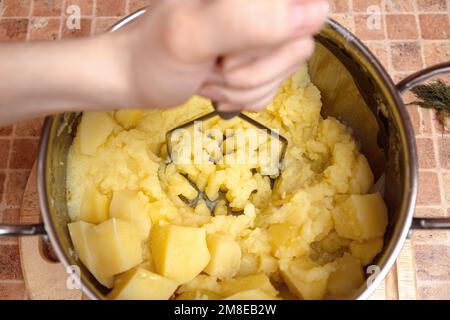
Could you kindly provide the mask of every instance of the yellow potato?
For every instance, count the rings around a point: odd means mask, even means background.
[[[141,240],[139,234],[139,230],[131,223],[124,220],[112,218],[92,228],[90,236],[90,248],[95,254],[99,266],[99,270],[106,276],[115,275],[128,270],[142,262],[142,258]]]
[[[273,296],[262,290],[258,289],[251,289],[253,290],[249,290],[237,293],[227,297],[225,300],[274,300],[279,299],[275,296]]]
[[[341,258],[336,260],[337,267],[335,271],[331,273],[328,279],[327,288],[329,292],[333,297],[340,298],[347,298],[359,288],[363,283],[365,278],[361,264],[359,260],[349,255],[345,255],[345,256]]]
[[[220,289],[221,294],[225,296],[230,296],[244,291],[260,289],[261,290],[272,296],[277,296],[278,293],[270,281],[270,280],[265,274],[261,273],[260,274],[248,275],[248,276],[232,278],[233,279],[227,279],[219,283]]]
[[[365,266],[371,263],[378,253],[380,253],[383,247],[383,238],[376,238],[368,240],[362,242],[356,241],[352,241],[349,246],[352,255],[360,261],[363,266]]]
[[[73,245],[78,257],[85,266],[99,282],[104,286],[108,288],[112,288],[114,280],[113,276],[104,276],[99,269],[98,263],[98,259],[95,252],[92,249],[90,245],[92,240],[91,239],[91,231],[94,225],[82,221],[71,223],[68,226],[69,231]]]
[[[79,143],[80,153],[86,155],[95,155],[99,146],[103,144],[114,129],[115,123],[111,117],[107,113],[97,112],[84,112],[81,121],[79,125],[77,135],[79,138]]]
[[[333,217],[335,225],[335,228],[339,236],[355,240],[362,241],[383,236],[388,222],[388,214],[386,206],[379,192],[374,194],[366,195],[352,195],[335,210],[333,210]]]
[[[110,206],[109,210],[111,218],[117,218],[128,221],[132,223],[139,229],[142,240],[148,237],[150,232],[151,226],[151,218],[147,214],[147,207],[145,202],[140,196],[138,192],[127,190],[119,190],[114,192],[112,200]]]
[[[387,222],[387,210],[380,195],[368,195],[374,185],[374,178],[367,160],[360,152],[351,129],[334,117],[323,118],[320,92],[311,81],[305,64],[282,85],[272,102],[263,111],[247,115],[288,138],[287,152],[280,175],[278,164],[280,144],[268,134],[237,117],[227,121],[215,117],[191,127],[172,141],[172,158],[167,155],[166,132],[212,110],[211,101],[195,96],[178,108],[145,110],[120,110],[107,113],[85,112],[68,155],[67,174],[67,206],[71,220],[81,222],[70,227],[76,252],[95,277],[106,286],[111,287],[114,279],[127,278],[127,282],[116,281],[116,292],[127,296],[140,295],[145,284],[130,268],[138,267],[180,284],[174,296],[179,299],[216,299],[230,297],[234,299],[277,298],[319,299],[331,296],[327,289],[342,295],[348,292],[342,280],[348,276],[352,289],[359,280],[359,271],[352,274],[344,270],[359,270],[356,263],[346,264],[341,258],[344,254],[362,265],[368,264],[381,249]],[[201,199],[195,208],[189,208],[184,200],[195,200],[199,195],[197,190],[203,191],[210,200],[219,200],[214,210],[209,210]],[[124,226],[114,231],[109,220],[112,216]],[[279,295],[271,281],[279,288],[286,291]],[[83,224],[82,220],[100,225]],[[142,248],[140,258],[134,258]]]
[[[160,276],[143,268],[137,267],[117,277],[115,281],[114,288],[108,295],[108,299],[123,300],[167,300],[172,296],[178,286],[177,282],[171,279]]]
[[[126,221],[118,219],[110,219],[96,226],[82,221],[75,222],[68,225],[72,241],[75,249],[81,260],[85,265],[102,284],[109,286],[111,277],[130,269],[142,262],[142,254],[141,243],[138,229],[132,224]]]
[[[330,272],[326,267],[323,267],[306,257],[304,257],[289,262],[280,266],[281,276],[291,292],[301,299],[308,300],[316,300],[323,299],[326,293],[327,282]]]
[[[166,277],[176,280],[178,283],[183,284],[193,279],[206,267],[210,260],[210,256],[206,241],[206,234],[204,229],[199,228],[171,225],[155,225],[152,231],[150,239],[150,245],[156,269],[158,273]]]
[[[194,291],[187,291],[182,293],[178,296],[177,296],[176,300],[215,300],[222,299],[222,296],[221,296],[214,292],[206,290],[198,290]]]
[[[108,213],[109,201],[108,197],[102,194],[93,186],[93,185],[89,185],[85,188],[81,202],[79,215],[79,219],[89,223],[98,224],[108,219]]]
[[[142,110],[127,109],[125,110],[119,110],[115,112],[115,118],[118,123],[123,127],[126,129],[130,129],[136,127],[136,126],[139,122],[141,119],[143,112]]]
[[[351,187],[351,191],[356,194],[367,194],[372,187],[374,183],[374,176],[370,168],[368,161],[364,155],[360,154],[357,158],[353,169],[351,181],[350,183]]]
[[[241,247],[231,238],[226,236],[215,234],[207,235],[207,244],[211,257],[210,261],[204,270],[207,274],[221,279],[226,278],[233,277],[239,270],[241,262]]]

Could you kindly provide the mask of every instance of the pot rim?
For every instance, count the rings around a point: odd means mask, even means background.
[[[354,299],[363,300],[368,298],[385,278],[395,262],[404,244],[411,226],[417,195],[418,176],[417,157],[414,132],[405,106],[398,90],[387,72],[378,60],[362,42],[348,30],[332,19],[327,19],[327,26],[330,30],[335,32],[344,39],[347,46],[352,47],[366,60],[366,65],[372,68],[370,73],[371,77],[379,78],[378,82],[384,85],[395,107],[390,110],[398,121],[400,136],[405,157],[404,161],[408,164],[405,168],[405,189],[400,210],[405,211],[405,215],[400,215],[404,221],[393,249],[387,252],[389,256],[374,281],[358,294]],[[54,116],[47,116],[44,122],[39,146],[37,165],[37,185],[41,212],[47,233],[56,254],[66,268],[70,266],[68,257],[66,256],[56,233],[55,227],[51,221],[46,183],[46,165],[49,138]],[[112,32],[117,30],[133,21],[145,12],[147,8],[142,8],[118,21],[110,30]],[[97,295],[81,279],[81,290],[91,299],[100,299]]]

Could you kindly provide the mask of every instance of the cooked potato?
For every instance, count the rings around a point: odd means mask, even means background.
[[[365,278],[361,264],[359,260],[349,255],[345,255],[345,256],[335,261],[337,266],[335,271],[331,273],[328,279],[327,288],[330,294],[334,297],[339,298],[343,298],[348,297],[358,289],[363,283]]]
[[[356,194],[365,194],[369,192],[372,187],[374,183],[374,176],[370,168],[368,161],[364,155],[360,154],[356,159],[352,174],[351,183],[350,181],[351,187],[351,191]]]
[[[113,130],[115,125],[115,123],[111,117],[107,113],[97,112],[85,112],[82,117],[81,121],[78,128],[78,132],[80,153],[86,155],[95,155],[97,152],[97,148],[104,143]]]
[[[352,195],[335,210],[333,210],[333,217],[337,233],[342,237],[360,241],[362,241],[383,236],[388,222],[388,214],[386,206],[379,192],[374,194],[366,195]]]
[[[187,291],[182,293],[178,296],[175,298],[178,300],[215,300],[222,299],[223,297],[214,292],[206,290],[197,290],[195,291]]]
[[[258,289],[251,289],[253,290],[249,290],[237,293],[225,298],[225,300],[274,300],[279,299],[275,296],[272,296],[265,291]]]
[[[160,276],[143,268],[137,267],[117,277],[114,284],[114,288],[108,295],[108,299],[123,300],[167,300],[172,296],[178,286],[177,282],[171,279]]]
[[[164,276],[175,280],[181,284],[185,283],[191,280],[201,272],[208,264],[210,260],[210,254],[207,247],[205,230],[201,228],[197,228],[172,225],[156,225],[152,231],[150,239],[150,245],[156,269],[158,273]]]
[[[211,258],[208,264],[204,270],[207,274],[221,279],[226,278],[233,277],[239,270],[241,262],[241,247],[231,238],[226,236],[215,234],[209,234],[206,239]]]
[[[280,268],[281,275],[291,292],[301,299],[308,300],[316,300],[323,299],[326,293],[327,282],[330,272],[329,268],[323,267],[306,257],[304,257],[292,261],[282,265]]]
[[[101,283],[108,287],[111,285],[112,276],[121,273],[130,269],[142,262],[142,255],[141,242],[138,229],[132,223],[122,220],[113,218],[102,223],[96,226],[82,221],[75,222],[68,225],[72,241],[75,249],[83,263]]]
[[[383,238],[376,238],[368,240],[362,242],[356,241],[352,241],[349,246],[352,255],[360,261],[363,266],[365,266],[371,263],[378,253],[380,253],[383,247]]]
[[[142,110],[127,109],[125,110],[119,110],[115,112],[115,118],[120,125],[126,129],[130,129],[136,127],[137,123],[138,124],[141,119],[143,112]]]
[[[149,235],[151,227],[151,219],[147,213],[147,206],[145,201],[138,192],[133,191],[129,190],[119,190],[114,192],[112,200],[109,209],[110,217],[117,218],[128,221],[132,223],[139,229],[142,240],[143,239],[147,238]]]
[[[271,103],[261,112],[246,114],[289,140],[282,166],[278,164],[281,144],[273,136],[238,117],[225,121],[218,116],[186,128],[171,141],[172,155],[168,156],[166,132],[213,110],[210,100],[196,96],[177,108],[144,110],[121,110],[105,113],[87,112],[83,116],[68,155],[67,172],[67,207],[71,221],[80,223],[69,226],[77,253],[94,276],[106,286],[115,288],[109,297],[197,299],[272,299],[281,298],[312,299],[333,298],[332,293],[342,298],[350,296],[361,281],[360,267],[371,262],[382,248],[388,215],[380,194],[368,194],[373,189],[374,177],[367,159],[361,154],[351,128],[332,116],[323,118],[321,94],[310,78],[305,64],[284,83]],[[150,282],[162,292],[142,292]],[[210,201],[218,201],[213,208],[197,191],[202,191]],[[153,274],[144,280],[140,275],[149,273]],[[173,294],[173,281],[179,285]],[[187,203],[197,203],[193,209]],[[113,224],[121,224],[114,230]]]
[[[81,202],[79,214],[79,219],[92,224],[98,224],[108,219],[108,209],[110,201],[109,201],[108,197],[102,194],[93,186],[93,185],[89,185],[85,188]]]
[[[277,296],[278,293],[270,281],[270,280],[265,274],[261,273],[259,274],[250,275],[243,277],[238,277],[231,279],[227,279],[219,283],[220,288],[220,292],[225,296],[229,296],[245,291],[254,290],[258,289],[263,291],[272,296]]]

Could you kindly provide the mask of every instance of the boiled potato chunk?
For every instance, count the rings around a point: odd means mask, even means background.
[[[130,269],[142,262],[142,256],[141,241],[138,230],[132,223],[122,220],[113,218],[102,223],[97,226],[80,221],[68,224],[70,234],[76,251],[81,260],[96,278],[104,285],[104,280]]]
[[[237,293],[226,298],[224,299],[227,300],[274,300],[279,299],[275,296],[273,296],[262,290],[258,289],[251,289],[253,290],[249,290]]]
[[[180,294],[176,299],[179,300],[215,300],[222,299],[223,297],[216,293],[208,290],[198,290],[194,291],[187,291]]]
[[[81,121],[78,128],[78,132],[80,153],[87,155],[95,155],[99,146],[106,142],[107,139],[112,132],[114,128],[115,124],[114,120],[106,113],[100,112],[84,112]]]
[[[333,212],[333,217],[335,225],[335,228],[339,236],[359,241],[362,241],[383,236],[388,222],[388,214],[386,206],[380,194],[375,192],[374,194],[364,195],[350,195],[348,199],[341,204]]]
[[[125,109],[127,110],[119,110],[115,112],[115,118],[118,123],[123,127],[126,129],[130,129],[134,128],[138,124],[142,117],[143,111],[141,110],[129,109]]]
[[[337,267],[335,271],[330,274],[327,285],[328,291],[333,297],[340,298],[347,298],[360,287],[363,283],[365,278],[363,270],[361,264],[359,260],[349,255],[346,255],[336,260]]]
[[[362,242],[356,241],[352,241],[349,246],[352,255],[360,261],[363,266],[370,264],[378,253],[380,253],[383,247],[383,238],[375,238],[373,239]]]
[[[108,197],[102,194],[92,185],[88,185],[85,189],[82,197],[80,206],[79,219],[89,223],[98,224],[108,219],[108,213],[109,201]]]
[[[200,228],[181,226],[167,224],[162,226],[158,225],[153,228],[150,239],[150,245],[153,256],[156,269],[158,273],[164,276],[175,280],[181,284],[186,283],[195,278],[208,264],[210,260],[210,255],[206,241],[206,233],[204,229]]]
[[[139,229],[142,240],[143,239],[147,238],[149,235],[151,227],[151,219],[147,212],[146,202],[140,197],[144,197],[138,192],[129,190],[119,190],[114,192],[112,200],[110,206],[109,211],[111,218],[117,218],[128,221],[132,223]]]
[[[360,194],[367,194],[372,187],[374,183],[374,176],[369,165],[368,161],[364,155],[360,154],[356,159],[354,167],[352,171],[352,178],[350,182],[351,189],[353,193]]]
[[[104,286],[108,288],[112,288],[114,280],[113,276],[104,276],[98,269],[98,262],[94,252],[90,248],[91,237],[91,232],[94,225],[87,223],[83,221],[78,221],[70,224],[68,226],[69,231],[75,251],[77,255],[81,261],[85,266],[100,283]]]
[[[119,219],[113,218],[95,226],[92,230],[92,242],[90,245],[98,260],[99,268],[105,276],[110,276],[118,274],[128,270],[142,262],[143,258],[141,244],[141,239],[139,235],[139,231],[131,222]]]
[[[230,279],[223,280],[220,284],[220,292],[225,296],[229,296],[245,291],[259,289],[265,292],[271,296],[277,296],[278,293],[270,281],[270,279],[263,273],[259,273],[261,274],[256,274],[242,277],[238,277]]]
[[[113,290],[108,295],[108,299],[123,300],[168,300],[173,294],[178,286],[177,282],[171,279],[166,278],[142,268],[137,267],[117,277]]]
[[[209,234],[206,239],[211,258],[208,264],[204,270],[207,274],[221,279],[231,277],[233,277],[239,270],[241,262],[241,248],[231,237],[215,234]]]
[[[326,293],[327,282],[330,272],[329,268],[323,267],[306,257],[302,257],[280,265],[281,276],[291,292],[301,299],[308,300],[316,300],[323,299]]]

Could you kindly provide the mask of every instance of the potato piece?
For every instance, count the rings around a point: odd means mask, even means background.
[[[206,241],[206,234],[204,229],[199,228],[171,225],[158,225],[153,228],[150,239],[150,245],[154,260],[156,269],[158,273],[164,276],[175,280],[181,284],[187,283],[200,273],[208,264],[210,260],[210,256]]]
[[[178,283],[171,279],[166,278],[151,272],[143,268],[137,267],[117,277],[113,290],[108,295],[108,299],[123,300],[168,300],[178,287]]]
[[[281,264],[280,267],[281,276],[291,292],[295,294],[298,298],[306,300],[319,300],[324,298],[326,292],[327,282],[330,272],[330,271],[327,267],[323,267],[306,257],[295,259],[286,264]]]
[[[128,130],[134,128],[138,124],[142,117],[143,111],[141,110],[129,109],[125,109],[127,110],[119,110],[115,112],[115,118],[118,123],[123,127]]]
[[[99,112],[84,112],[81,121],[78,128],[79,145],[80,153],[86,155],[95,155],[99,146],[103,144],[107,139],[114,129],[115,123],[111,117],[107,113]]]
[[[365,278],[363,270],[361,264],[359,260],[349,255],[346,255],[336,260],[337,267],[335,271],[331,273],[328,279],[327,287],[328,291],[333,297],[340,298],[349,298],[351,294],[357,290],[363,283]]]
[[[277,291],[271,283],[269,278],[263,273],[240,277],[225,280],[219,283],[220,289],[220,293],[225,296],[230,296],[244,291],[260,289],[261,290],[272,296],[276,296],[278,293]]]
[[[231,237],[214,234],[209,234],[206,239],[208,248],[211,256],[209,263],[204,270],[207,274],[221,279],[234,276],[239,270],[241,262],[241,248]]]
[[[258,289],[251,289],[253,290],[249,290],[237,293],[226,298],[223,300],[275,300],[279,299],[275,296],[272,296],[266,292],[262,290]]]
[[[254,254],[248,253],[242,253],[240,267],[237,275],[241,277],[244,276],[250,275],[258,272],[259,265],[258,256],[257,258]]]
[[[69,231],[75,251],[77,255],[81,261],[85,266],[100,283],[104,286],[108,288],[112,288],[114,279],[111,275],[106,277],[101,274],[98,269],[98,263],[97,258],[95,255],[96,253],[91,250],[90,243],[90,237],[91,231],[94,225],[83,221],[78,221],[73,223],[68,224]]]
[[[214,292],[206,290],[198,290],[194,291],[187,291],[180,294],[176,299],[177,300],[218,300],[223,298],[223,297]]]
[[[140,198],[139,193],[134,191],[128,190],[120,190],[114,192],[112,200],[110,206],[109,210],[111,218],[117,218],[128,221],[134,224],[139,230],[141,235],[141,239],[144,239],[148,237],[150,232],[151,226],[151,218],[147,214],[147,208],[146,204],[142,198]]]
[[[102,194],[92,185],[88,185],[85,189],[82,197],[80,206],[79,219],[89,223],[96,224],[102,223],[108,219],[108,213],[109,201],[108,197]]]
[[[360,154],[357,158],[354,166],[352,170],[352,178],[350,182],[351,192],[358,194],[367,194],[372,187],[374,183],[374,176],[371,170],[369,163],[364,155]]]
[[[386,206],[380,194],[378,193],[367,195],[352,195],[333,211],[333,217],[335,225],[335,228],[339,236],[355,240],[362,241],[383,236],[388,222],[388,214]]]
[[[197,215],[206,216],[208,217],[211,216],[211,213],[206,203],[202,198],[197,204],[194,210],[194,211]]]
[[[352,241],[350,244],[350,248],[351,254],[361,262],[363,266],[370,264],[374,259],[377,254],[380,253],[383,247],[383,238],[375,238],[373,239],[362,242],[356,241]]]
[[[104,285],[105,280],[117,274],[121,273],[130,269],[142,262],[142,255],[141,242],[138,229],[132,224],[126,221],[118,219],[110,219],[96,226],[80,221],[68,224],[69,230],[75,249],[81,260],[93,275]]]
[[[288,223],[280,223],[278,224],[272,224],[268,229],[269,242],[271,246],[273,253],[276,253],[279,247],[285,246],[294,238],[295,234],[295,227]]]

